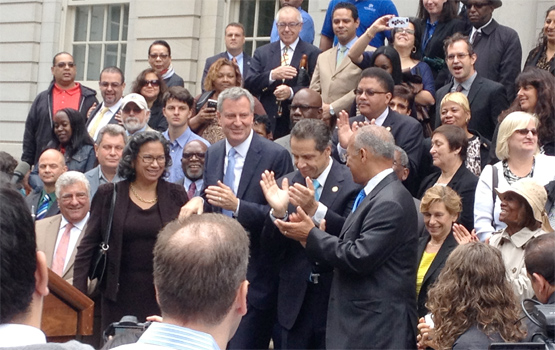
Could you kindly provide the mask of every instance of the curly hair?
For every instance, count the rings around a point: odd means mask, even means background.
[[[461,197],[452,189],[448,186],[432,186],[425,192],[421,200],[420,209],[422,213],[428,212],[432,204],[437,203],[443,203],[449,214],[458,216],[462,210],[462,204]]]
[[[66,151],[66,155],[70,158],[85,145],[94,145],[94,141],[87,132],[85,117],[77,110],[70,108],[64,108],[55,113],[57,114],[63,111],[68,117],[72,134],[69,141],[65,147]],[[52,129],[53,136],[52,139],[52,148],[59,149],[60,143],[54,131],[54,123]]]
[[[157,75],[157,79],[160,83],[160,90],[158,95],[155,101],[155,103],[162,105],[163,100],[163,96],[167,89],[167,86],[161,75],[157,73],[153,68],[147,68],[140,73],[135,80],[132,85],[132,93],[141,94],[141,90],[146,84],[146,75],[150,73]]]
[[[143,132],[137,133],[130,137],[127,144],[124,149],[117,171],[119,176],[126,179],[132,183],[136,177],[136,172],[133,163],[137,160],[140,149],[143,145],[149,142],[159,142],[162,144],[166,161],[164,167],[164,172],[161,177],[167,177],[168,171],[172,164],[172,160],[170,154],[170,143],[161,133],[154,131],[147,131]]]
[[[436,282],[429,290],[426,306],[432,314],[435,326],[436,339],[440,349],[451,349],[456,339],[471,327],[476,326],[487,335],[498,332],[506,342],[516,342],[524,337],[525,332],[521,327],[519,316],[520,309],[514,291],[505,276],[505,267],[499,250],[486,244],[478,242],[474,242],[459,246],[451,252]]]
[[[238,65],[231,61],[226,58],[220,58],[213,63],[210,67],[206,76],[204,83],[204,87],[205,91],[210,91],[214,90],[214,82],[217,78],[220,70],[222,66],[229,66],[235,71],[236,79],[236,86],[242,86],[242,76]]]

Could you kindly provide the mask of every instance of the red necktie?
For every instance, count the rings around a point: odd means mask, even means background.
[[[187,193],[188,194],[188,198],[191,199],[194,197],[196,190],[196,186],[195,182],[192,182]]]
[[[60,276],[62,276],[64,268],[66,256],[67,254],[70,237],[70,231],[75,226],[71,223],[67,223],[66,227],[54,256],[52,267],[53,271]]]

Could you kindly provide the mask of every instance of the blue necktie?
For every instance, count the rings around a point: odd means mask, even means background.
[[[314,196],[316,201],[319,201],[321,195],[319,189],[321,186],[321,185],[318,180],[314,179],[315,180],[312,180],[314,188]]]
[[[366,193],[365,193],[364,189],[362,189],[357,196],[354,203],[352,210],[353,213],[364,199],[366,197]]]
[[[228,153],[228,162],[225,175],[224,176],[224,184],[231,188],[232,191],[235,192],[234,190],[235,172],[234,174],[236,160],[235,158],[236,150],[233,148],[231,148]],[[233,212],[228,210],[222,210],[222,213],[227,216],[231,217],[233,216]]]
[[[50,202],[50,198],[48,194],[45,194],[44,199],[42,203],[38,209],[36,213],[36,218],[37,220],[42,219],[45,217],[47,210],[48,212]]]

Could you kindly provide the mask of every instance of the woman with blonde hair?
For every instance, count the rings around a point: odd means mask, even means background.
[[[433,330],[422,318],[418,327],[421,331],[419,346],[430,346],[436,349],[487,349],[492,342],[516,342],[522,339],[525,334],[519,319],[520,309],[513,291],[505,276],[505,268],[500,253],[497,249],[482,243],[474,242],[459,246],[452,251],[435,285],[429,290],[427,306],[430,310],[434,324]]]
[[[507,189],[518,180],[527,177],[532,178],[543,186],[555,179],[555,157],[539,154],[538,139],[538,119],[533,115],[519,110],[508,115],[500,124],[497,140],[496,154],[500,161],[493,165],[489,165],[484,168],[480,177],[476,189],[475,198],[481,198],[474,203],[474,225],[479,239],[484,242],[492,233],[502,229],[507,226],[499,220],[500,209],[500,201],[496,199],[495,187],[502,191]]]

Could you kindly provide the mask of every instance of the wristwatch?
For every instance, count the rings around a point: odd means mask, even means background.
[[[332,105],[330,103],[329,108],[329,114],[333,116],[335,116],[335,112]]]

